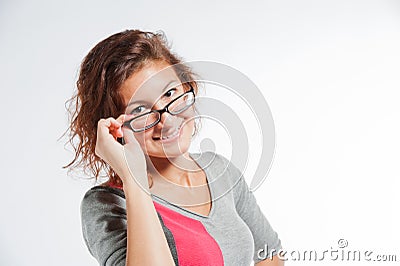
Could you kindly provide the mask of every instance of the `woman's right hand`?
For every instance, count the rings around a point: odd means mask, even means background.
[[[123,182],[124,184],[128,181],[132,181],[132,177],[147,189],[148,189],[148,185],[146,161],[143,151],[131,130],[122,127],[124,121],[130,115],[122,114],[117,119],[110,117],[105,119],[101,119],[98,121],[96,145],[95,150],[95,154],[101,158],[110,165],[111,168],[116,172]],[[122,145],[116,140],[121,137],[123,137],[126,144]]]

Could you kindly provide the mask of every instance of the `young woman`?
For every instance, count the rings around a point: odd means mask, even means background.
[[[107,174],[108,182],[93,187],[85,194],[81,204],[82,232],[88,249],[101,265],[248,265],[253,261],[258,265],[283,265],[276,255],[281,246],[279,238],[262,213],[239,170],[223,156],[209,152],[202,154],[192,154],[188,151],[193,135],[197,132],[198,126],[193,119],[196,113],[195,104],[198,87],[191,69],[181,63],[181,59],[171,52],[163,34],[133,30],[129,30],[112,35],[99,43],[88,53],[82,63],[77,84],[77,92],[71,99],[70,143],[75,147],[75,158],[67,167],[71,168],[81,167],[97,179],[103,172]],[[227,192],[221,198],[215,199],[216,192],[223,190]],[[272,259],[262,252],[274,255]]]

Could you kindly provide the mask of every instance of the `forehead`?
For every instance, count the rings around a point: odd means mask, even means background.
[[[165,87],[172,81],[172,84],[176,84],[180,82],[179,79],[174,70],[168,63],[163,61],[159,62],[152,62],[145,66],[140,70],[134,73],[122,84],[121,89],[121,93],[124,99],[125,104],[127,105],[132,102],[139,101],[155,101],[160,95],[163,91]]]

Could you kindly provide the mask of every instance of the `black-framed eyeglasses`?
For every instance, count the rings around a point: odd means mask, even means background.
[[[190,90],[182,94],[170,102],[163,108],[159,110],[152,110],[150,111],[135,117],[129,120],[124,122],[123,125],[129,128],[135,132],[141,132],[153,127],[161,121],[161,117],[163,113],[167,112],[172,115],[176,115],[181,113],[185,111],[194,104],[195,100],[195,96],[193,87],[189,82]]]

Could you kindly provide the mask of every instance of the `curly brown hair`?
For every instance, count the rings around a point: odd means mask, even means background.
[[[137,30],[125,30],[125,31],[114,34],[98,43],[87,55],[81,63],[76,92],[66,103],[69,114],[69,127],[65,133],[69,133],[67,142],[73,147],[75,155],[72,161],[63,167],[72,170],[78,168],[83,169],[84,174],[89,174],[97,180],[103,170],[113,184],[122,185],[122,181],[108,164],[95,154],[95,148],[97,133],[97,123],[101,118],[116,117],[125,112],[125,105],[120,94],[120,88],[124,81],[130,77],[133,73],[140,70],[148,63],[154,61],[164,61],[173,66],[182,83],[189,81],[197,93],[197,85],[194,81],[195,75],[188,66],[182,63],[182,59],[172,52],[163,31],[152,32]],[[195,124],[195,132],[198,132],[199,125]]]

